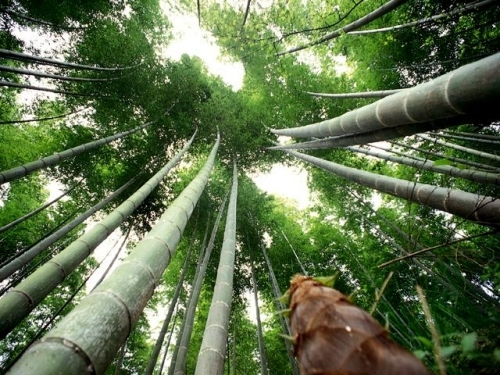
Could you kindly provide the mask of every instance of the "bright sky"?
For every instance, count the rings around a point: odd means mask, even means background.
[[[200,29],[196,15],[192,14],[182,14],[177,10],[171,8],[167,2],[162,2],[162,7],[172,26],[174,39],[161,54],[173,59],[179,59],[184,54],[201,57],[210,73],[221,77],[225,83],[232,86],[234,90],[239,90],[242,86],[245,71],[242,62],[232,62],[221,56],[221,50],[216,44],[215,38],[208,32]],[[260,189],[268,193],[288,199],[295,203],[299,209],[306,208],[309,202],[309,191],[307,185],[307,172],[303,169],[276,164],[269,173],[257,174],[250,177]]]
[[[177,61],[184,54],[201,57],[210,73],[216,76],[220,76],[226,84],[230,85],[236,91],[240,89],[243,84],[244,70],[243,64],[239,62],[232,62],[227,58],[221,56],[221,50],[216,44],[215,38],[208,32],[200,29],[197,17],[193,14],[184,14],[173,8],[165,1],[160,3],[164,12],[172,26],[174,38],[162,52],[161,54]]]
[[[270,194],[288,199],[295,204],[298,209],[304,209],[310,204],[310,193],[307,184],[307,173],[304,169],[296,167],[289,167],[282,164],[274,164],[269,173],[260,173],[250,177],[260,189]]]

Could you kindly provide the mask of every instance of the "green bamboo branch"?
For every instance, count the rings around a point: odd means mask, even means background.
[[[124,78],[122,77],[100,78],[88,78],[80,77],[64,76],[37,71],[27,69],[23,69],[4,65],[0,65],[0,71],[3,71],[17,74],[34,76],[37,77],[53,79],[64,81],[90,82],[104,82],[111,81]]]
[[[500,137],[496,137],[492,136],[492,137],[497,139],[487,139],[475,137],[472,137],[457,135],[458,133],[447,132],[445,133],[432,133],[432,136],[443,138],[453,139],[457,139],[462,140],[471,141],[479,143],[483,143],[492,144],[498,146],[500,145]]]
[[[43,205],[32,211],[7,224],[0,228],[0,233],[1,233],[9,229],[30,218],[42,211],[46,208],[49,207],[60,200],[62,198],[68,194],[78,186],[78,184],[75,184],[63,193],[57,197]]]
[[[441,153],[438,153],[411,146],[394,141],[389,141],[389,143],[405,148],[413,150],[424,154],[429,155],[443,159],[446,159],[454,162],[483,170],[489,172],[493,172],[497,173],[500,172],[500,168],[497,168],[493,166],[464,159],[459,158]]]
[[[479,139],[492,140],[496,141],[500,141],[500,136],[494,135],[480,134],[478,133],[460,132],[445,131],[443,132],[449,135],[458,135],[470,138]]]
[[[439,248],[446,247],[459,243],[481,237],[486,236],[492,235],[497,233],[497,231],[491,231],[465,237],[457,240],[451,241],[437,245],[425,248],[419,250],[391,260],[378,265],[378,268],[383,268],[392,264],[406,259],[415,257],[422,254],[427,253]]]
[[[84,93],[75,92],[56,89],[51,89],[51,88],[32,85],[24,84],[17,83],[3,80],[0,80],[0,86],[15,88],[31,90],[47,92],[75,96],[96,96],[96,94]]]
[[[387,141],[398,138],[409,136],[428,131],[441,129],[471,122],[471,116],[458,116],[451,119],[444,119],[423,123],[402,125],[390,128],[381,129],[369,132],[352,134],[318,139],[314,138],[310,141],[296,143],[284,145],[279,145],[267,148],[270,149],[282,150],[289,149],[298,149],[302,150],[313,149],[327,149],[366,144],[383,141]]]

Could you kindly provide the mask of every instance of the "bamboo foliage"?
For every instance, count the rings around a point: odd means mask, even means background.
[[[54,374],[64,368],[66,374],[79,374],[88,372],[103,373],[115,356],[120,347],[130,333],[174,254],[188,220],[208,181],[215,159],[219,143],[219,136],[205,164],[198,174],[168,208],[150,232],[137,245],[117,269],[98,287],[91,293],[39,342],[29,348],[25,354],[12,368],[11,374],[37,373],[42,374]]]
[[[156,120],[144,124],[133,129],[119,133],[93,141],[42,158],[8,170],[0,172],[0,184],[2,184],[25,176],[38,170],[43,169],[52,165],[55,165],[66,159],[110,143],[116,140],[137,132],[151,125],[158,120]]]
[[[130,215],[158,185],[165,176],[180,160],[191,144],[194,139],[196,132],[182,150],[177,154],[158,172],[139,189],[99,223],[72,243],[22,282],[16,287],[10,290],[0,301],[0,333],[2,337],[13,328],[58,285],[82,262],[92,253],[94,249],[122,223],[127,219]]]
[[[284,150],[289,154],[346,179],[357,183],[419,204],[424,205],[462,217],[468,220],[474,221],[480,224],[499,227],[500,219],[500,201],[494,198],[470,193],[455,189],[451,189],[425,184],[418,183],[391,177],[376,174],[341,165],[315,157],[290,150]]]
[[[485,115],[487,113],[499,115],[500,111],[497,104],[498,97],[500,93],[500,52],[473,63],[465,65],[453,71],[428,82],[418,85],[382,99],[333,119],[296,128],[272,130],[274,134],[296,137],[323,137],[368,132],[401,125],[426,122],[469,114]]]
[[[223,372],[228,333],[228,327],[231,307],[231,303],[233,288],[233,281],[234,265],[236,245],[236,208],[237,202],[238,184],[236,163],[234,163],[233,170],[233,181],[229,203],[223,242],[212,302],[210,307],[206,325],[195,371],[195,375],[210,374],[222,374]]]

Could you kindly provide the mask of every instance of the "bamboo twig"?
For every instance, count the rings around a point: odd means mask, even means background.
[[[425,296],[421,287],[417,284],[416,288],[420,302],[421,302],[423,311],[432,336],[432,340],[434,345],[434,353],[439,370],[440,375],[446,375],[446,369],[442,354],[440,339],[433,319],[431,314],[430,309]]]
[[[435,249],[455,244],[476,238],[487,236],[497,233],[497,231],[491,231],[483,233],[463,238],[450,242],[443,243],[438,245],[419,250],[415,252],[399,257],[378,265],[378,268],[383,268],[389,265],[394,263],[405,259],[412,258],[423,253],[431,251]]]
[[[388,284],[394,273],[395,272],[391,271],[386,278],[383,283],[381,288],[379,292],[376,293],[376,298],[372,306],[369,311],[369,314],[372,315],[376,308]]]

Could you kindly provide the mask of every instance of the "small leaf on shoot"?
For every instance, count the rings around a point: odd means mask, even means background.
[[[462,350],[465,354],[474,350],[477,338],[477,334],[475,331],[464,336],[461,341]]]
[[[450,165],[453,163],[449,160],[445,159],[441,159],[434,161],[434,166],[439,166]]]

